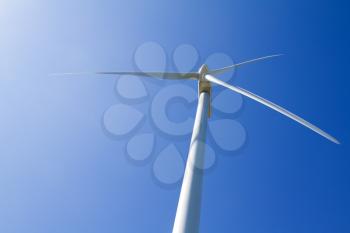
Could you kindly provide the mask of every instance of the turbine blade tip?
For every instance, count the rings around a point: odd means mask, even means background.
[[[338,145],[342,144],[341,143],[341,142],[334,138],[333,142]]]
[[[275,57],[284,56],[286,54],[281,53],[277,54],[271,55],[271,57]]]

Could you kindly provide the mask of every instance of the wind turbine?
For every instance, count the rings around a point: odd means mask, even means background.
[[[180,80],[196,80],[198,83],[198,104],[187,161],[177,209],[172,233],[197,233],[199,229],[201,198],[202,181],[203,175],[201,171],[197,169],[195,165],[203,165],[204,161],[204,144],[206,136],[207,121],[211,114],[211,105],[210,101],[212,84],[216,84],[220,86],[224,87],[258,102],[288,117],[324,137],[334,143],[340,144],[338,140],[332,136],[304,119],[274,103],[259,96],[240,87],[228,84],[215,77],[237,67],[247,64],[263,60],[280,56],[280,54],[276,54],[257,58],[218,69],[210,70],[207,65],[203,64],[197,72],[182,73],[174,72],[97,72],[93,74],[108,75],[130,75],[151,77],[163,79]],[[60,75],[87,74],[89,73],[61,73]]]

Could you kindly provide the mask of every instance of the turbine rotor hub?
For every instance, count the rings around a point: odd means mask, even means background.
[[[200,68],[198,72],[199,74],[199,80],[201,80],[201,81],[205,79],[205,75],[209,72],[208,66],[205,64],[203,64]]]

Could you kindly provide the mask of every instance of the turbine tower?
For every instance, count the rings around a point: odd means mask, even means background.
[[[259,96],[240,87],[228,84],[215,77],[237,67],[254,62],[280,56],[280,54],[257,58],[218,69],[209,70],[206,64],[201,66],[198,72],[183,73],[171,72],[97,72],[93,74],[108,75],[130,75],[151,77],[163,79],[184,80],[196,80],[198,83],[198,103],[187,161],[179,199],[172,233],[199,233],[199,228],[203,172],[196,167],[203,165],[204,161],[204,148],[206,135],[207,121],[211,114],[211,85],[212,83],[229,89],[233,91],[258,102],[286,116],[315,132],[334,143],[340,144],[338,140],[329,134],[295,114]],[[62,73],[53,75],[65,75],[90,74],[92,73]]]

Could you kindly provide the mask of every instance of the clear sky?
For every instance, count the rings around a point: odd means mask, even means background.
[[[213,54],[220,53],[228,55],[236,62],[264,55],[283,53],[284,57],[240,68],[230,81],[271,100],[302,116],[338,138],[342,144],[335,145],[277,113],[245,98],[239,111],[229,116],[214,110],[212,120],[232,118],[244,127],[245,136],[243,145],[233,152],[226,151],[215,144],[215,136],[209,133],[209,143],[215,151],[215,164],[204,174],[201,232],[278,233],[350,233],[350,152],[349,135],[350,77],[348,56],[350,51],[349,6],[344,1],[302,0],[288,1],[269,0],[221,1],[119,1],[101,0],[53,1],[35,0],[31,1],[3,0],[0,6],[0,233],[7,233],[142,233],[158,233],[171,232],[180,188],[180,180],[169,186],[161,182],[175,177],[159,177],[156,162],[158,152],[174,142],[182,155],[186,153],[190,136],[170,137],[156,129],[152,111],[146,106],[154,100],[152,94],[142,102],[124,101],[118,93],[115,78],[89,75],[72,78],[54,77],[47,75],[56,72],[114,70],[130,70],[161,66],[170,71],[176,70],[173,64],[190,58],[186,55],[174,60],[176,48],[185,43],[196,49],[198,57],[193,64],[195,70]],[[122,102],[128,106],[136,106],[145,118],[138,130],[156,134],[156,148],[144,162],[133,162],[127,155],[126,145],[130,136],[115,137],[106,130],[106,110]],[[175,101],[167,111],[175,123],[193,117],[195,105]],[[148,92],[156,93],[171,86],[170,82],[144,81]],[[149,42],[162,46],[162,51],[143,54],[136,50]],[[221,136],[237,144],[237,133],[223,130]],[[219,93],[222,89],[214,86],[213,93]],[[188,88],[194,88],[196,83],[187,83]],[[231,105],[232,101],[228,100],[223,105]]]

